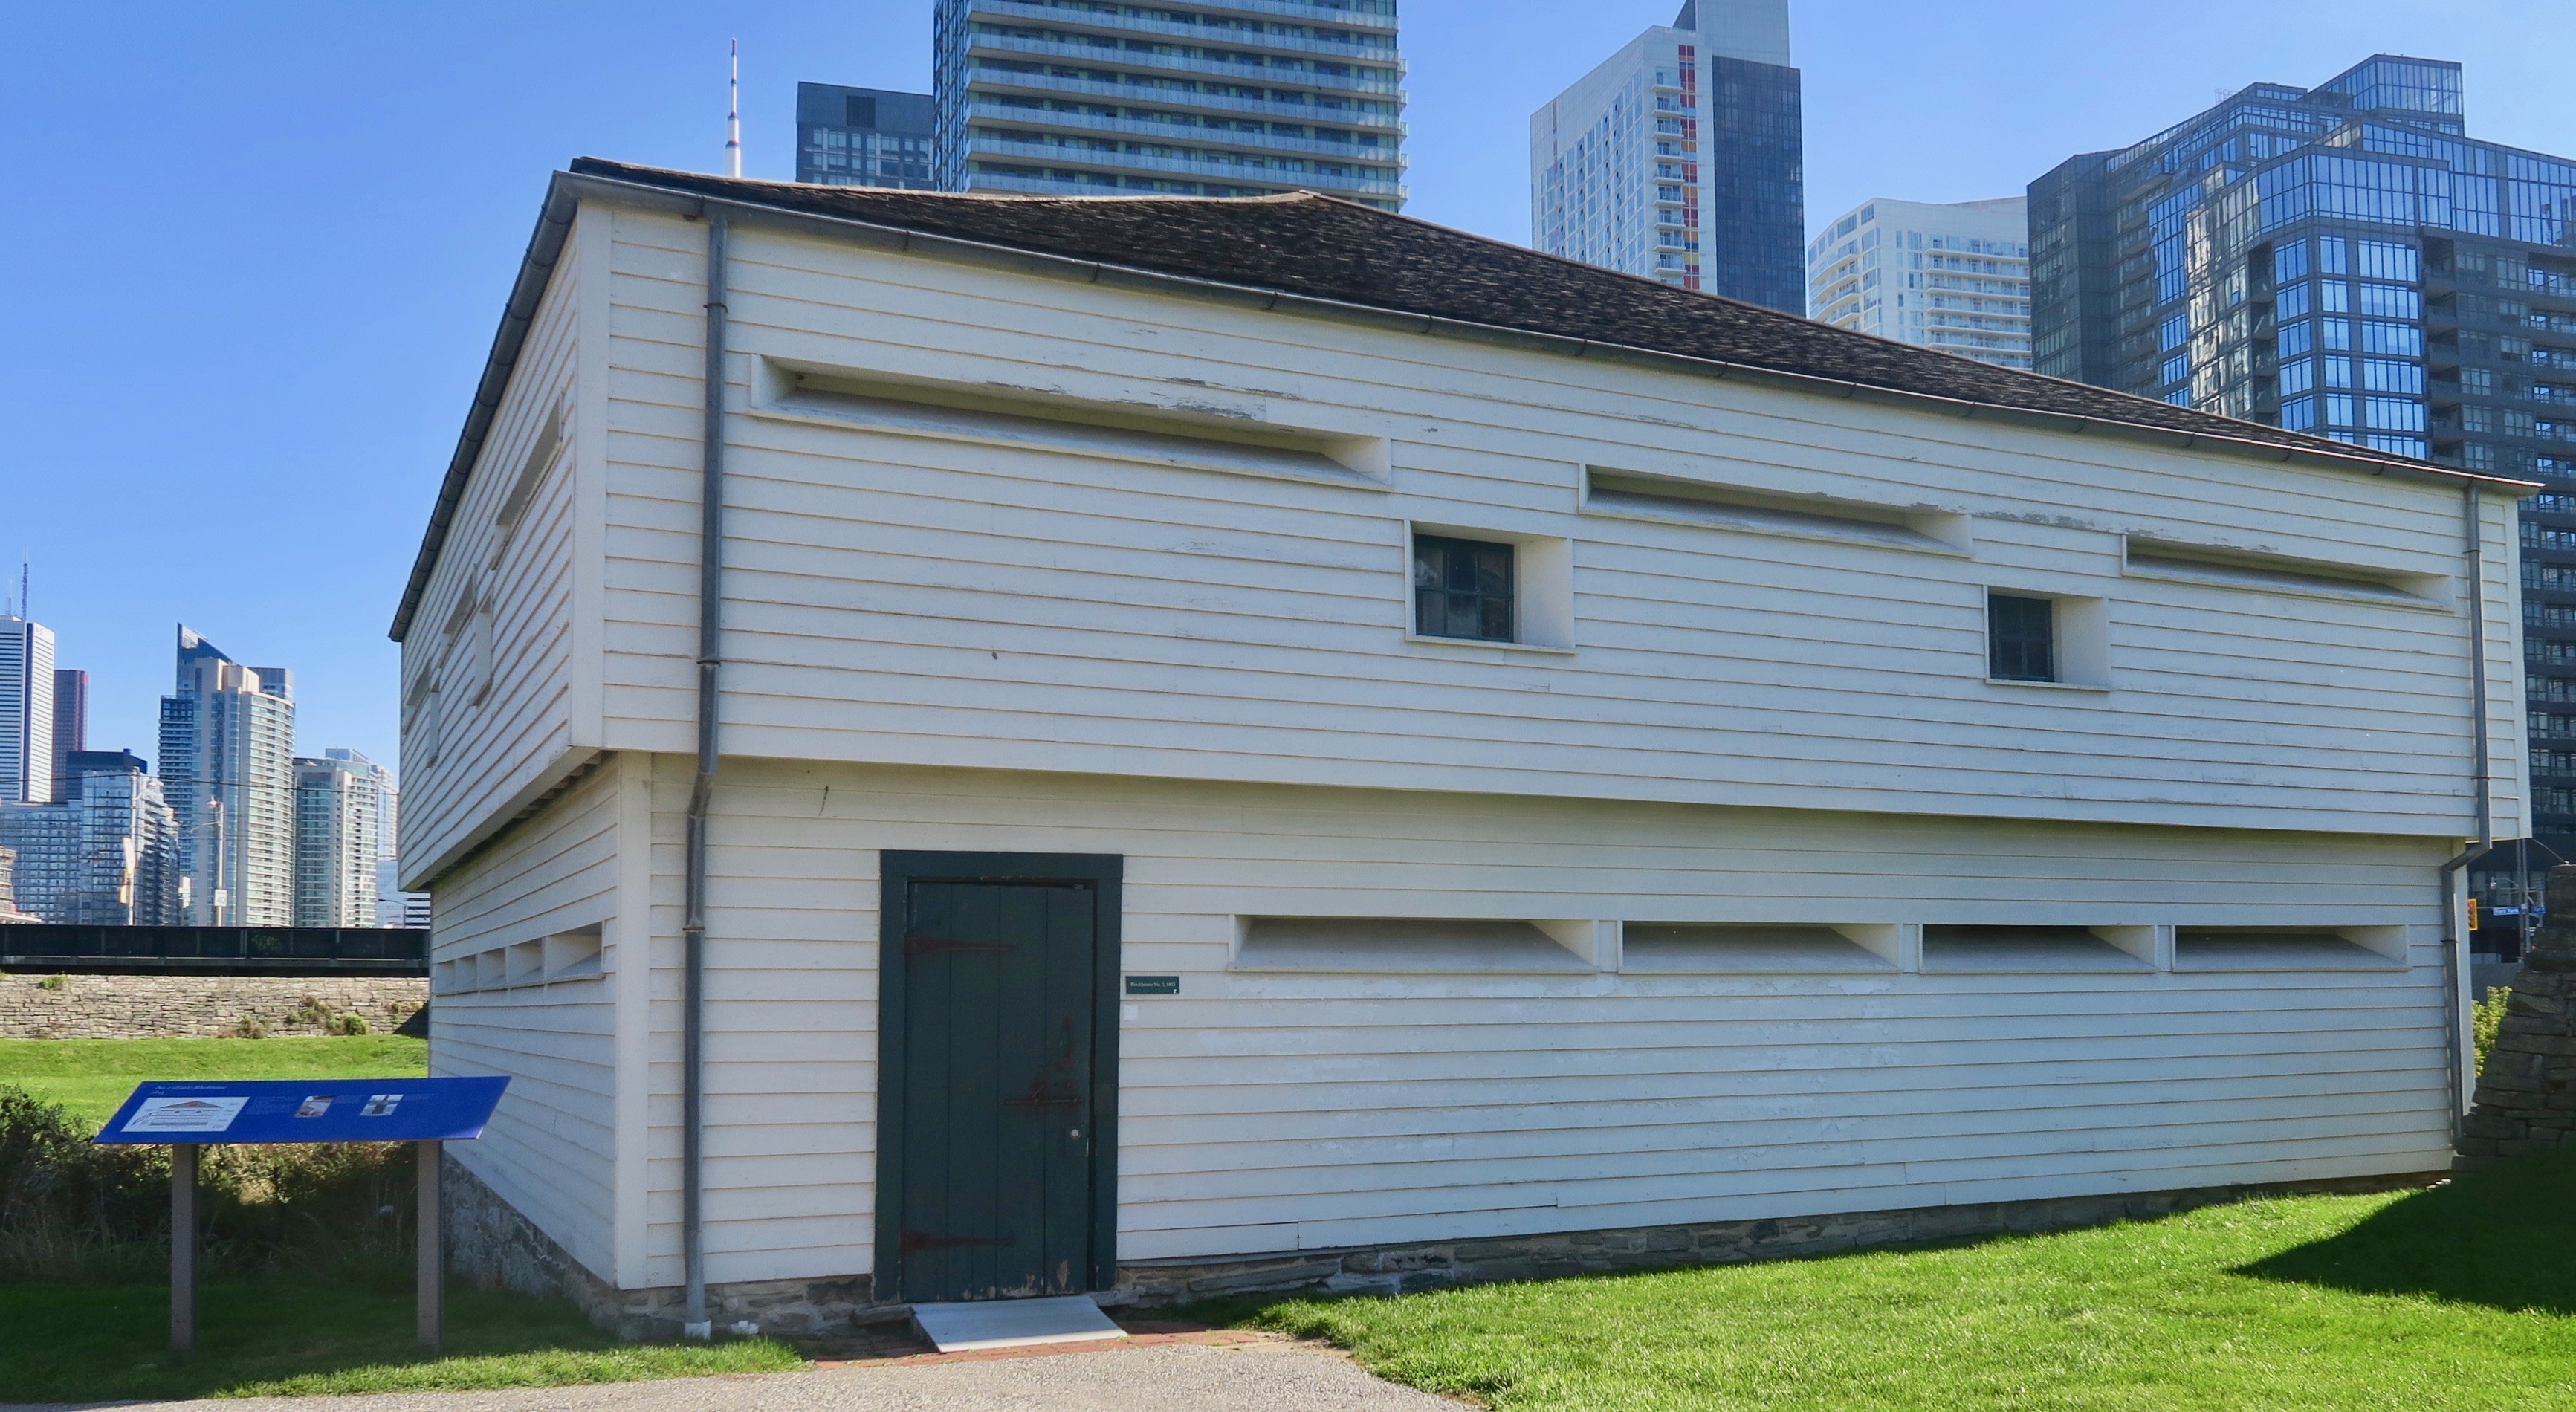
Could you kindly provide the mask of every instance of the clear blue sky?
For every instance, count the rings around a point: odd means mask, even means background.
[[[60,632],[62,664],[93,671],[92,745],[152,753],[156,696],[168,688],[172,624],[184,620],[241,660],[297,671],[302,750],[349,744],[390,762],[396,739],[395,650],[383,636],[549,172],[577,153],[712,170],[721,165],[724,42],[744,40],[746,171],[788,177],[797,79],[927,89],[930,0],[716,6],[661,3],[364,5],[330,4],[28,6],[7,18],[0,123],[9,171],[0,253],[8,275],[0,356],[0,550],[13,580],[22,547],[34,557],[36,615]],[[2576,155],[2576,53],[2565,0],[1948,0],[1793,0],[1794,45],[1805,76],[1809,215],[1819,221],[1873,195],[1950,201],[2010,194],[2067,154],[2129,143],[2257,79],[2312,84],[2377,50],[2463,61],[2474,134]],[[1406,0],[1412,214],[1511,240],[1527,235],[1526,115],[1645,25],[1669,21],[1677,0]]]

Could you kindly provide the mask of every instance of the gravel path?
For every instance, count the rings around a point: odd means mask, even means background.
[[[117,1403],[118,1412],[428,1412],[869,1412],[1313,1412],[1459,1412],[1459,1403],[1375,1379],[1341,1357],[1290,1342],[1268,1341],[1224,1346],[1184,1343],[984,1361],[873,1365],[801,1372],[515,1390],[224,1400],[220,1403]]]

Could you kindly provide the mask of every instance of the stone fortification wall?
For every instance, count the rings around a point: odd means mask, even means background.
[[[345,1015],[361,1018],[372,1033],[390,1033],[413,1019],[429,1001],[426,978],[336,977],[201,977],[106,975],[0,975],[0,1038],[72,1039],[209,1037],[243,1035],[315,1035],[345,1032]]]
[[[2558,866],[2549,871],[2547,917],[2512,986],[2506,1012],[2478,1082],[2473,1109],[2462,1124],[2461,1165],[2471,1166],[2568,1145],[2576,1138],[2576,1009],[2571,1009],[2571,976],[2576,976],[2576,866]]]

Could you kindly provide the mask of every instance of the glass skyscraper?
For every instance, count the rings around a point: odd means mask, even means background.
[[[45,803],[55,799],[53,730],[55,723],[55,637],[50,629],[23,616],[0,613],[0,802]]]
[[[1248,196],[1310,190],[1393,211],[1403,205],[1403,95],[1395,0],[1183,0],[1149,9],[1079,0],[938,0],[935,15],[935,102],[940,184],[947,189],[1058,195],[1149,194]]]
[[[52,772],[58,797],[66,797],[70,775],[67,758],[71,753],[87,751],[86,736],[89,677],[87,670],[58,668],[53,673]]]
[[[2467,138],[2460,67],[2454,63],[2378,55],[2313,89],[2259,83],[2135,147],[2074,157],[2029,187],[2036,370],[2456,466],[2543,480],[2549,490],[2522,503],[2523,604],[2535,836],[2561,856],[2576,861],[2576,163]]]
[[[1541,251],[1800,314],[1805,312],[1801,75],[1790,63],[1787,0],[1687,0],[1673,24],[1649,29],[1531,116],[1532,247]]]
[[[128,752],[69,751],[58,802],[31,805],[0,803],[0,844],[17,854],[17,905],[43,921],[83,925],[158,925],[182,921],[174,816],[164,799],[161,781],[146,772],[145,762]]]
[[[933,104],[930,95],[804,82],[797,84],[797,181],[806,183],[938,190],[935,166]]]

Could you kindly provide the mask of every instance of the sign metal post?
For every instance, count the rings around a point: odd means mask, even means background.
[[[433,1139],[416,1142],[417,1179],[416,1247],[417,1251],[417,1342],[435,1350],[442,1342],[444,1281],[440,1194],[442,1142]]]
[[[444,1264],[440,1223],[440,1169],[444,1141],[479,1138],[509,1082],[506,1077],[219,1082],[157,1081],[140,1085],[92,1141],[103,1144],[169,1144],[172,1148],[170,1333],[172,1351],[185,1354],[195,1347],[197,1330],[198,1184],[201,1147],[218,1143],[408,1142],[414,1145],[417,1164],[417,1339],[422,1346],[439,1347],[443,1333]]]
[[[174,1144],[172,1148],[170,1257],[170,1342],[173,1353],[186,1354],[194,1349],[196,1336],[196,1311],[197,1199],[199,1148],[191,1144]]]

